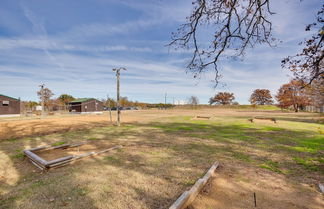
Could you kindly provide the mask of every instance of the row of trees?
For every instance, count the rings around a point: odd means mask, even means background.
[[[281,86],[275,96],[279,107],[283,109],[291,108],[295,111],[302,110],[309,105],[317,107],[321,107],[324,106],[324,84],[323,79],[313,80],[312,84],[308,85],[302,80],[293,79],[288,83]],[[273,97],[268,89],[255,89],[251,95],[249,100],[252,105],[270,105],[274,103]],[[210,105],[215,104],[225,105],[238,104],[235,100],[234,94],[227,92],[218,92],[215,96],[210,98],[209,103]]]
[[[69,102],[70,102],[76,99],[72,96],[68,94],[62,94],[58,97],[57,98],[53,98],[53,97],[55,94],[48,88],[42,88],[44,89],[38,91],[37,94],[40,100],[40,102],[30,101],[23,101],[22,104],[23,109],[27,111],[31,111],[35,110],[36,106],[42,105],[41,104],[42,99],[44,102],[44,107],[47,111],[60,110],[66,110],[68,107]]]
[[[38,91],[37,94],[40,100],[40,101],[44,100],[44,104],[45,110],[50,111],[63,110],[67,110],[70,102],[76,99],[76,98],[71,95],[67,94],[62,94],[56,98],[52,98],[55,94],[48,88],[42,88],[44,89]],[[161,108],[159,109],[170,108],[174,106],[171,104],[166,104],[162,103],[154,104],[146,103],[135,101],[130,100],[126,97],[120,97],[120,106],[123,107],[137,107],[141,109],[152,108]],[[41,102],[29,101],[23,101],[22,104],[22,108],[26,111],[33,111],[37,108],[35,107],[41,105]],[[104,106],[112,108],[116,108],[117,107],[117,103],[115,99],[111,98],[106,98],[108,99],[101,99],[101,102],[102,100]]]
[[[306,84],[304,80],[300,80],[294,79],[288,83],[281,86],[277,93],[276,98],[278,102],[278,106],[282,108],[287,108],[292,107],[296,112],[301,109],[302,110],[309,105],[317,107],[324,107],[324,79],[319,79],[315,80],[310,84]]]
[[[255,89],[251,95],[249,100],[252,105],[270,105],[274,103],[274,98],[278,101],[277,106],[283,109],[291,108],[296,111],[305,109],[305,107],[309,105],[317,107],[321,107],[324,106],[324,79],[316,79],[311,84],[307,84],[304,80],[293,79],[288,83],[281,86],[273,99],[270,90],[266,89]],[[75,99],[72,95],[66,94],[62,94],[58,97],[53,99],[54,94],[49,88],[45,88],[37,92],[37,94],[41,101],[43,97],[45,109],[49,111],[60,110],[67,110],[69,103]],[[156,104],[152,104],[129,100],[127,97],[120,97],[120,106],[125,107],[138,107],[142,109],[151,108],[170,108],[175,105],[162,103]],[[220,92],[209,99],[209,104],[230,105],[238,105],[238,102],[235,102],[235,97],[233,93],[227,92]],[[25,110],[35,110],[35,107],[41,104],[33,101],[23,102],[21,103]],[[117,102],[111,98],[101,100],[106,107],[114,108],[117,107]],[[199,99],[195,96],[191,96],[188,100],[187,104],[193,107],[197,106],[199,103]]]

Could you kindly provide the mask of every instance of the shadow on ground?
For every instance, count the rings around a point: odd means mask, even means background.
[[[323,180],[323,138],[312,131],[294,131],[273,126],[253,127],[248,123],[228,125],[206,121],[189,121],[185,122],[170,122],[138,123],[126,124],[122,127],[101,127],[90,129],[85,125],[82,130],[61,132],[49,135],[0,141],[1,165],[5,167],[1,174],[1,195],[0,204],[6,208],[155,208],[167,208],[183,191],[191,186],[208,168],[216,160],[229,167],[237,163],[244,164],[272,173],[311,184]],[[88,141],[96,145],[98,150],[102,148],[102,144],[113,145],[119,144],[125,147],[120,150],[93,158],[85,159],[71,165],[43,173],[38,171],[21,153],[23,149],[60,142],[70,143]],[[300,192],[297,187],[292,193]]]

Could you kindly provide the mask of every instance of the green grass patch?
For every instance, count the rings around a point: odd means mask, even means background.
[[[186,179],[188,180],[184,180],[182,183],[183,185],[189,187],[189,186],[193,186],[194,185],[196,181],[193,179]]]
[[[123,161],[120,159],[114,156],[106,156],[103,158],[111,164],[116,165],[122,165]]]
[[[7,141],[11,142],[15,142],[19,139],[15,138],[9,138],[11,139],[7,139]]]
[[[299,146],[301,146],[314,151],[324,150],[324,136],[322,135],[316,135],[312,137],[302,138],[299,143]]]
[[[35,188],[47,185],[43,180],[36,180],[38,181],[33,182],[31,186],[31,188]]]
[[[324,159],[320,159],[319,161],[313,158],[304,158],[294,157],[293,160],[294,160],[298,163],[297,164],[301,165],[308,170],[315,171],[319,171],[320,169],[317,164],[318,164],[324,161],[322,160]]]
[[[252,161],[249,155],[247,155],[243,153],[237,152],[233,152],[232,156],[237,159],[241,160],[242,161],[248,162],[252,162]]]
[[[98,140],[98,138],[94,137],[91,137],[86,139],[90,140]]]
[[[263,163],[259,165],[259,167],[270,170],[271,171],[279,173],[283,173],[282,172],[279,168],[279,164],[280,163],[276,162],[270,160],[268,160]]]
[[[21,159],[25,156],[24,155],[23,153],[18,153],[10,156],[14,159]]]
[[[57,146],[65,144],[67,142],[60,141],[62,142],[57,142],[51,145],[53,146]]]
[[[89,191],[85,188],[76,187],[72,189],[72,193],[78,196],[85,196]]]
[[[275,132],[280,131],[286,130],[285,129],[277,127],[270,126],[266,126],[262,128],[262,130],[269,131],[277,131]]]

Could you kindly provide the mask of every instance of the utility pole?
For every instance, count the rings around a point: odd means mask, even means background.
[[[115,69],[111,69],[116,72],[117,82],[117,126],[120,126],[120,106],[119,108],[120,100],[120,70],[126,70],[126,68],[119,68]]]
[[[42,108],[41,115],[44,116],[44,88],[45,84],[42,84],[38,86],[41,87],[41,104]]]

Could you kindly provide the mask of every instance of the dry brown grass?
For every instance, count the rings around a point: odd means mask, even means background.
[[[323,175],[318,171],[308,170],[296,164],[292,159],[293,155],[315,158],[322,153],[300,153],[289,149],[273,151],[279,144],[282,149],[289,145],[299,147],[293,142],[280,142],[282,137],[290,139],[298,136],[311,139],[316,133],[316,128],[323,125],[312,123],[318,114],[297,114],[274,112],[255,112],[234,110],[196,110],[167,110],[129,111],[123,112],[123,121],[128,123],[118,128],[108,123],[108,115],[57,117],[34,120],[5,120],[0,122],[1,137],[0,148],[0,208],[31,208],[35,209],[58,208],[109,208],[113,209],[124,208],[167,208],[183,191],[191,186],[209,167],[216,160],[221,161],[220,176],[225,183],[216,188],[221,188],[224,193],[235,195],[238,191],[232,188],[234,183],[247,197],[253,190],[259,194],[273,194],[279,191],[271,182],[275,179],[281,182],[279,187],[286,186],[289,190],[279,193],[292,200],[286,202],[287,208],[304,208],[304,204],[294,203],[294,197],[309,203],[310,208],[316,208],[322,204],[321,195],[314,187],[315,183],[323,180]],[[78,161],[74,164],[43,173],[38,170],[21,154],[23,149],[57,143],[71,143],[84,141],[94,142],[87,149],[99,150],[107,146],[121,144],[123,148],[112,152]],[[255,116],[268,116],[281,118],[277,124],[252,124],[246,119]],[[270,197],[263,196],[269,203],[283,200],[279,194]],[[191,120],[196,115],[214,116],[212,120]],[[286,159],[276,167],[270,163],[277,159]],[[263,182],[264,186],[255,186],[254,178],[258,182]],[[266,168],[259,168],[263,162]]]
[[[0,119],[0,140],[5,139],[26,137],[27,136],[36,136],[69,131],[88,129],[100,126],[106,126],[111,125],[109,118],[108,112],[102,115],[80,115],[56,116],[49,116],[42,118],[27,118],[29,117],[6,119]],[[258,111],[242,110],[220,109],[199,109],[195,110],[181,109],[176,109],[172,110],[149,110],[127,111],[122,111],[122,122],[139,122],[158,121],[163,118],[175,116],[201,116],[216,117],[220,116],[222,117],[226,116],[245,117],[268,116],[272,116],[275,111]],[[320,120],[321,117],[317,115],[306,113],[299,113],[295,120]],[[292,113],[275,112],[276,116],[283,117],[287,116],[291,118]],[[111,120],[116,121],[116,112],[113,112]]]

